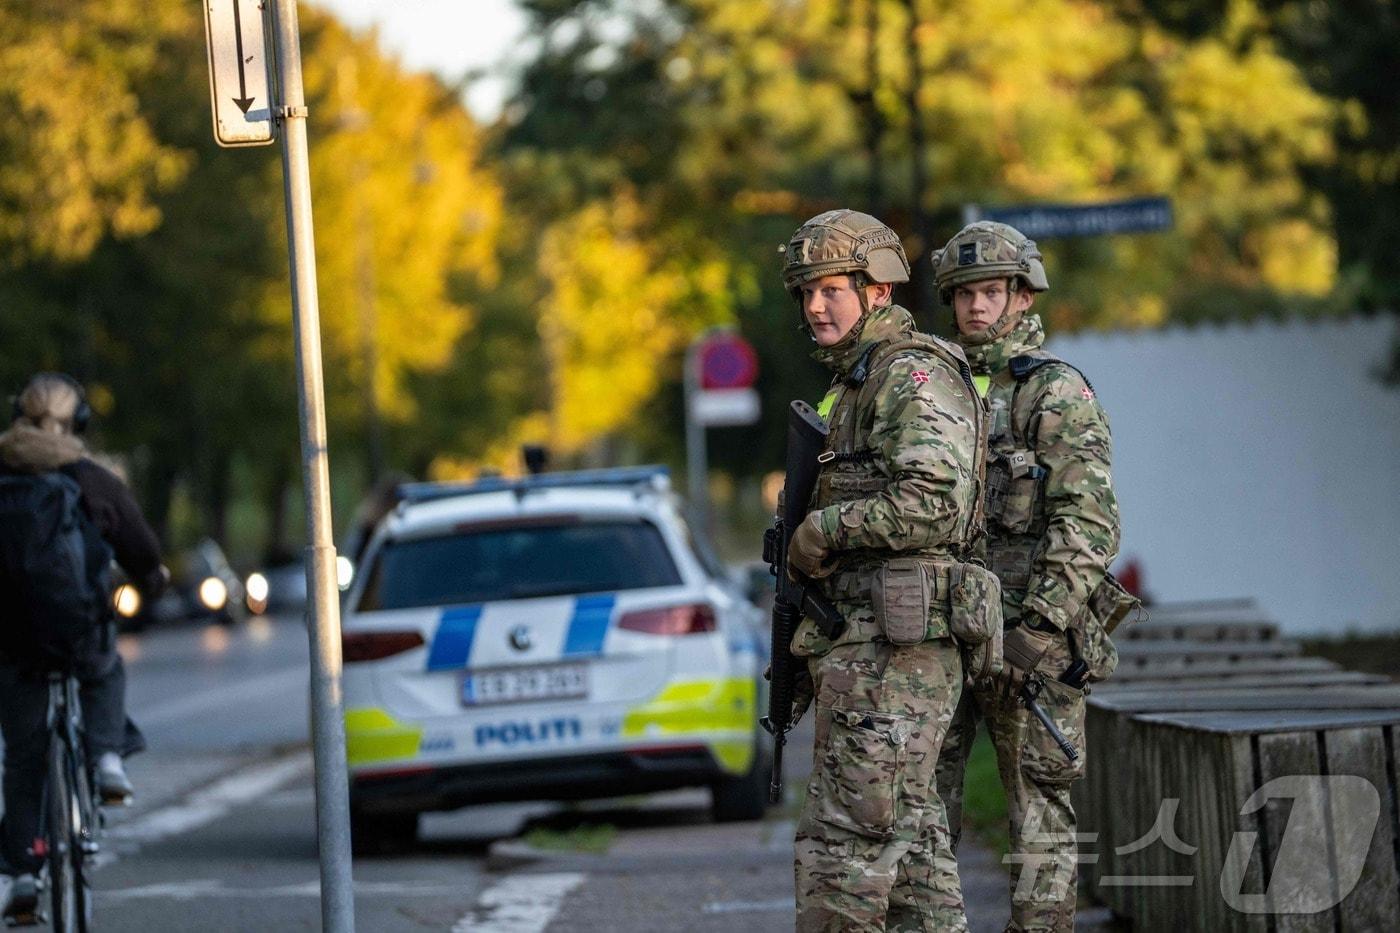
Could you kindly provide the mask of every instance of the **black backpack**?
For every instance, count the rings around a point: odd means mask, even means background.
[[[82,509],[80,488],[75,480],[59,471],[39,474],[0,476],[0,652],[15,661],[55,669],[66,669],[95,647],[108,616],[109,572],[112,551]]]

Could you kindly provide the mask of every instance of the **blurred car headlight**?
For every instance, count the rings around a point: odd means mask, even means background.
[[[353,580],[354,572],[354,567],[352,561],[347,557],[343,555],[338,555],[336,560],[337,582],[339,589],[344,590],[348,588]]]
[[[209,610],[216,612],[224,608],[228,599],[228,587],[219,577],[210,576],[205,578],[199,585],[197,595],[200,603]]]
[[[249,610],[256,614],[260,614],[267,609],[270,586],[266,577],[261,573],[255,571],[246,578],[245,585],[246,600]]]
[[[268,597],[270,588],[267,578],[259,572],[253,572],[248,576],[245,584],[247,593],[250,598],[260,601],[265,601]]]
[[[142,599],[138,590],[130,584],[121,584],[113,594],[113,605],[117,614],[123,618],[130,619],[140,612],[142,605]]]

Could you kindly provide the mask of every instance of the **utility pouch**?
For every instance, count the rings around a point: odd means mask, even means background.
[[[972,683],[1000,672],[1003,667],[1002,642],[1002,625],[1003,615],[999,580],[991,572],[976,564],[954,563],[949,566],[949,627],[962,649],[965,681]]]
[[[933,595],[936,591],[936,581],[930,577],[927,562],[909,558],[886,560],[875,573],[871,586],[871,598],[877,626],[891,644],[904,646],[920,644],[927,636]]]
[[[975,646],[961,644],[964,669],[964,679],[969,685],[1000,673],[1004,668],[1003,645],[1003,632],[999,627],[991,638]]]
[[[1009,533],[1020,534],[1029,532],[1035,522],[1047,471],[1037,464],[1033,450],[1013,450],[996,456],[988,465],[988,493],[987,516]]]
[[[1103,580],[1091,595],[1088,602],[1091,614],[1106,634],[1111,634],[1130,613],[1141,614],[1142,601],[1127,591],[1111,574],[1105,574]]]
[[[949,621],[952,634],[963,643],[970,646],[979,645],[1001,634],[1003,619],[1000,583],[995,575],[979,565],[968,563],[953,563],[949,569]]]

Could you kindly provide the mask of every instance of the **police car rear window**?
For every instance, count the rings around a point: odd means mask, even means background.
[[[507,526],[489,525],[433,537],[386,543],[375,560],[358,606],[360,611],[402,609],[679,585],[682,581],[658,528],[645,521],[574,522],[551,525]]]

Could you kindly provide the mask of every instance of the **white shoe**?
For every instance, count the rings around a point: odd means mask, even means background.
[[[134,793],[134,788],[125,771],[121,756],[114,752],[105,752],[98,758],[96,780],[98,792],[104,804],[124,804],[129,803]]]
[[[36,880],[34,874],[23,874],[16,876],[0,876],[0,884],[6,888],[4,895],[3,917],[10,925],[29,925],[37,923],[38,894]]]

